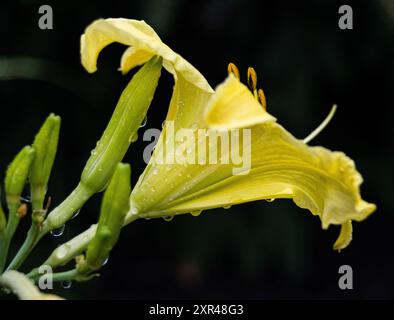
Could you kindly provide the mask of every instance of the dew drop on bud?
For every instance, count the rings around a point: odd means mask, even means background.
[[[82,209],[80,209],[76,211],[72,217],[71,220],[76,218],[79,214],[81,210]]]
[[[50,232],[52,236],[57,237],[61,236],[63,234],[65,227],[65,225],[62,225],[62,226],[58,228],[53,230]]]
[[[270,198],[272,199],[264,199],[268,202],[272,202],[276,199],[274,198]]]
[[[145,127],[147,123],[147,117],[146,115],[142,122],[140,126],[140,128]]]
[[[172,216],[167,216],[163,217],[164,220],[168,222],[172,221],[174,218],[173,214]]]
[[[22,196],[20,197],[20,201],[26,203],[31,203],[31,200],[29,195],[25,195],[27,196]]]
[[[231,207],[231,205],[227,205],[227,206],[222,207],[225,209],[230,209]]]
[[[102,266],[105,266],[108,262],[109,258],[108,256],[102,264]]]
[[[136,133],[134,133],[130,135],[129,139],[129,143],[133,143],[137,141],[138,137],[138,134]]]

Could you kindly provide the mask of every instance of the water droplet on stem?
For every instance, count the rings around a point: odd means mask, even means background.
[[[52,236],[57,237],[61,236],[63,234],[65,227],[65,225],[62,225],[62,226],[58,228],[51,231],[50,232]]]
[[[68,280],[64,280],[61,282],[61,286],[65,289],[67,289],[71,288],[72,285],[72,281]]]

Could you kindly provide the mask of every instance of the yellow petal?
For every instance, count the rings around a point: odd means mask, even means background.
[[[124,53],[121,60],[121,70],[124,74],[134,67],[144,63],[150,59],[154,54],[163,57],[163,65],[168,71],[174,75],[175,83],[174,89],[168,113],[167,120],[177,120],[176,127],[185,126],[190,126],[192,123],[201,122],[203,118],[203,109],[213,92],[211,87],[201,73],[182,57],[176,53],[163,43],[159,37],[151,27],[143,21],[118,18],[120,19],[101,19],[97,20],[87,27],[81,38],[81,60],[83,65],[87,71],[92,72],[96,71],[97,58],[102,49],[113,42],[118,42],[130,46]]]
[[[176,77],[180,73],[186,81],[203,90],[209,92],[213,91],[203,76],[192,65],[162,42],[159,37],[151,27],[143,21],[119,18],[117,19],[101,19],[97,20],[87,27],[81,38],[81,57],[82,63],[88,72],[94,72],[97,68],[97,58],[102,49],[113,42],[118,42],[125,45],[134,47],[134,51],[130,55],[130,51],[126,51],[122,61],[121,67],[122,71],[127,71],[130,66],[137,65],[142,61],[141,57],[149,54],[161,56],[163,59],[163,64],[166,69]],[[129,59],[133,60],[131,62],[127,61]]]
[[[204,122],[212,129],[223,130],[227,130],[235,128],[250,127],[264,122],[275,121],[275,118],[265,111],[265,110],[258,102],[247,87],[241,83],[234,75],[230,74],[224,83],[218,86],[214,94],[206,107]]]
[[[142,177],[132,194],[132,200],[139,208],[143,216],[154,217],[198,211],[218,207],[223,207],[246,202],[265,199],[292,198],[296,205],[309,210],[312,214],[320,216],[323,228],[327,228],[330,224],[342,225],[351,220],[362,221],[376,209],[375,205],[368,203],[361,199],[359,188],[362,180],[354,165],[354,162],[341,152],[333,152],[322,147],[311,147],[296,138],[275,122],[267,122],[251,127],[251,168],[247,175],[233,175],[234,165],[228,164],[158,165],[150,162],[150,174]],[[345,246],[346,242],[339,242],[338,247]],[[244,150],[249,147],[241,142]],[[153,186],[154,192],[149,191]]]
[[[341,225],[341,228],[340,233],[333,247],[334,249],[339,251],[345,248],[349,245],[352,240],[352,231],[353,231],[352,227],[352,223],[350,220]]]
[[[129,47],[124,53],[122,56],[121,61],[121,65],[120,69],[124,74],[131,70],[131,69],[135,67],[143,64],[150,60],[154,55],[154,54],[149,51],[144,50],[142,49],[138,50],[134,47]]]

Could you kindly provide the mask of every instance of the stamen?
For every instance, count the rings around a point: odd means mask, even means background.
[[[228,66],[228,73],[229,75],[232,74],[237,78],[240,80],[240,75],[239,70],[235,64],[233,63],[229,63]]]
[[[332,119],[336,111],[338,105],[334,104],[331,109],[328,115],[321,124],[304,139],[303,140],[304,143],[308,143],[318,135],[322,131],[323,131],[328,124]]]
[[[266,103],[266,99],[263,89],[259,89],[258,91],[258,95],[259,101],[265,111],[267,108]]]
[[[257,86],[257,75],[253,67],[249,67],[247,73],[247,80],[249,88],[254,92],[256,90]]]

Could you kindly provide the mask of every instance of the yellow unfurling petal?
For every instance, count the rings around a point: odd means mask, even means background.
[[[95,72],[97,68],[97,62],[98,56],[102,49],[112,43],[117,42],[134,48],[133,52],[126,51],[121,64],[122,71],[124,72],[130,67],[144,62],[148,53],[163,57],[163,66],[177,78],[179,74],[187,81],[191,83],[196,87],[208,92],[213,91],[201,73],[182,57],[177,54],[161,41],[159,37],[151,27],[143,21],[119,18],[117,19],[100,19],[95,21],[86,28],[85,32],[81,37],[81,60],[83,65],[88,72]],[[133,59],[129,63],[127,59]],[[142,55],[144,59],[140,59]],[[142,51],[142,53],[137,52]]]
[[[223,130],[227,130],[235,128],[251,127],[257,124],[271,121],[275,121],[275,118],[265,111],[255,99],[246,86],[241,83],[232,75],[230,75],[225,82],[217,87],[216,92],[206,106],[204,122],[212,129]]]
[[[345,248],[349,245],[352,240],[352,233],[353,229],[352,228],[352,224],[351,220],[349,220],[341,225],[341,228],[340,233],[333,247],[334,249],[339,251]]]
[[[135,67],[143,64],[150,60],[154,55],[154,54],[149,51],[144,50],[142,49],[138,50],[134,47],[129,47],[124,53],[122,56],[120,70],[121,70],[123,74],[125,74]]]

